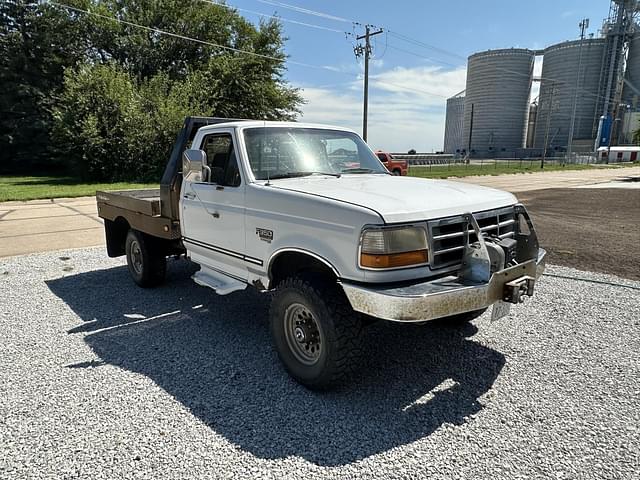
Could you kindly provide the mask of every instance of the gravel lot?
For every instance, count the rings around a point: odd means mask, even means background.
[[[548,272],[563,276],[583,276],[595,281],[619,283],[625,287],[546,276],[539,285],[537,298],[516,309],[506,318],[491,324],[488,313],[460,332],[433,325],[418,327],[378,323],[368,330],[366,343],[370,353],[361,377],[342,391],[325,394],[311,393],[290,380],[278,362],[267,332],[267,299],[249,290],[221,298],[190,281],[187,262],[171,262],[169,284],[153,291],[134,288],[121,259],[107,259],[102,247],[0,259],[0,399],[0,478],[351,478],[640,478],[640,282],[555,267]]]

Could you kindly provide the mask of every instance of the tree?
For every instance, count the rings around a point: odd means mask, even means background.
[[[64,69],[78,64],[84,56],[86,48],[84,27],[82,23],[70,21],[69,15],[49,5],[36,2],[19,0],[5,0],[0,7],[0,170],[31,170],[50,167],[51,155],[50,133],[52,125],[51,111],[63,86]]]
[[[13,165],[33,166],[36,157],[41,164],[54,157],[71,170],[88,178],[113,179],[156,179],[165,162],[175,135],[186,115],[210,115],[247,118],[292,119],[298,114],[302,96],[284,80],[286,56],[280,23],[274,20],[254,26],[230,8],[197,0],[66,0],[75,10],[49,4],[17,0],[8,0],[1,10],[2,32],[0,39],[0,106],[3,116],[0,126],[0,149],[14,160]],[[160,33],[163,31],[199,40],[195,41]],[[10,85],[20,86],[12,93]]]
[[[158,180],[168,158],[175,135],[187,115],[211,115],[211,111],[201,110],[197,99],[189,93],[192,87],[189,83],[171,81],[168,75],[162,73],[140,83],[119,65],[113,62],[103,65],[86,65],[78,69],[68,71],[65,80],[65,88],[55,113],[54,138],[57,144],[65,146],[65,154],[70,160],[70,166],[73,174],[85,178],[106,181],[133,179],[151,181]]]

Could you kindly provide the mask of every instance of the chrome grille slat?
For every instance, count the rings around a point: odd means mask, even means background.
[[[464,246],[459,246],[451,248],[445,250],[441,250],[433,253],[435,255],[440,255],[452,252],[453,251],[460,250],[464,249]]]
[[[464,252],[464,244],[465,234],[464,227],[465,223],[462,216],[453,216],[428,222],[431,262],[431,267],[437,269],[461,263]],[[483,234],[503,238],[513,237],[516,223],[515,211],[513,206],[481,212],[473,213],[474,217],[479,224],[480,230]],[[470,243],[477,240],[474,229],[469,229],[468,234]]]
[[[498,224],[494,224],[479,228],[482,232],[494,229],[497,227],[501,228],[508,225],[515,224],[515,220],[511,220],[505,221]],[[459,232],[448,234],[436,236],[433,237],[434,240],[440,240],[445,239],[452,238],[465,235],[463,231]],[[467,232],[470,234],[473,234],[475,230],[471,229]]]

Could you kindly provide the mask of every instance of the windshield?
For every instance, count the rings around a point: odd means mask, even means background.
[[[321,174],[333,175],[374,173],[379,174],[388,173],[368,147],[356,134],[344,131],[308,128],[257,127],[244,130],[244,138],[251,168],[256,180],[262,180]]]

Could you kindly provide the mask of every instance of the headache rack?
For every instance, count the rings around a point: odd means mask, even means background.
[[[431,268],[436,269],[458,264],[462,262],[465,249],[465,226],[468,230],[470,243],[477,242],[477,237],[475,232],[462,215],[429,221],[428,223],[430,246],[430,260]],[[486,236],[496,236],[502,238],[515,237],[516,215],[514,206],[473,213],[482,233]]]

